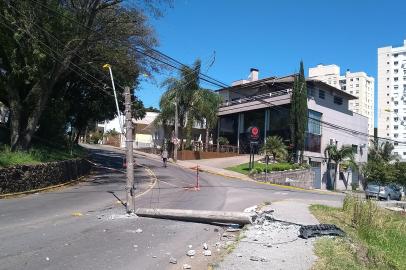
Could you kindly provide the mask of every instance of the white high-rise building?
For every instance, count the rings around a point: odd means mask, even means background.
[[[315,67],[309,69],[309,78],[317,79],[351,94],[357,97],[358,99],[349,101],[349,109],[354,112],[362,115],[368,117],[368,132],[372,137],[374,134],[374,78],[369,76],[364,72],[354,72],[346,71],[345,75],[340,76],[340,66],[334,65],[318,65]]]
[[[406,142],[406,40],[404,40],[403,46],[397,47],[390,46],[386,47],[378,48],[378,136],[381,137],[393,140],[395,145],[394,153],[399,155],[403,160],[406,159],[406,144],[401,142]]]

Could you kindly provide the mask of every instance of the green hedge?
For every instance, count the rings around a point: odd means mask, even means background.
[[[245,174],[252,173],[260,173],[265,172],[266,166],[266,164],[255,162],[254,165],[254,169],[250,171],[249,170],[248,163],[241,164],[233,167],[227,168],[228,169],[237,172]],[[272,163],[268,165],[268,172],[277,171],[283,171],[308,168],[308,164],[299,165],[301,164],[283,163]]]

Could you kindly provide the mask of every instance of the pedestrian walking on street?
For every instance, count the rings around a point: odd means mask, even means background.
[[[162,155],[163,162],[165,169],[167,166],[168,152],[165,148],[162,152],[161,157]]]

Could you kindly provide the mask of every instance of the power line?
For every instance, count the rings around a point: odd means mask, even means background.
[[[174,63],[169,63],[152,55],[148,53],[146,49],[142,47],[140,48],[129,46],[125,46],[128,48],[155,60],[161,63],[169,66],[180,71],[185,67],[189,68],[190,67],[169,56],[157,50],[150,47],[145,46],[147,48],[170,62],[172,61]],[[81,27],[98,35],[102,36],[101,34],[94,30],[73,19],[58,11],[51,8],[46,5],[34,0],[30,0],[33,2],[45,8],[50,11],[58,14],[66,19],[76,23]],[[228,86],[228,85],[205,74],[199,72],[199,76],[201,80],[205,81],[211,84],[222,88]],[[118,42],[113,40],[111,41],[116,43]]]

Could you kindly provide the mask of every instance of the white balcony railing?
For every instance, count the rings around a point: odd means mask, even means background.
[[[232,101],[227,101],[221,104],[220,107],[225,107],[234,105],[239,104],[260,100],[268,98],[280,96],[288,94],[292,92],[292,89],[285,89],[283,90],[277,91],[259,95],[252,96],[239,98],[231,100]]]

